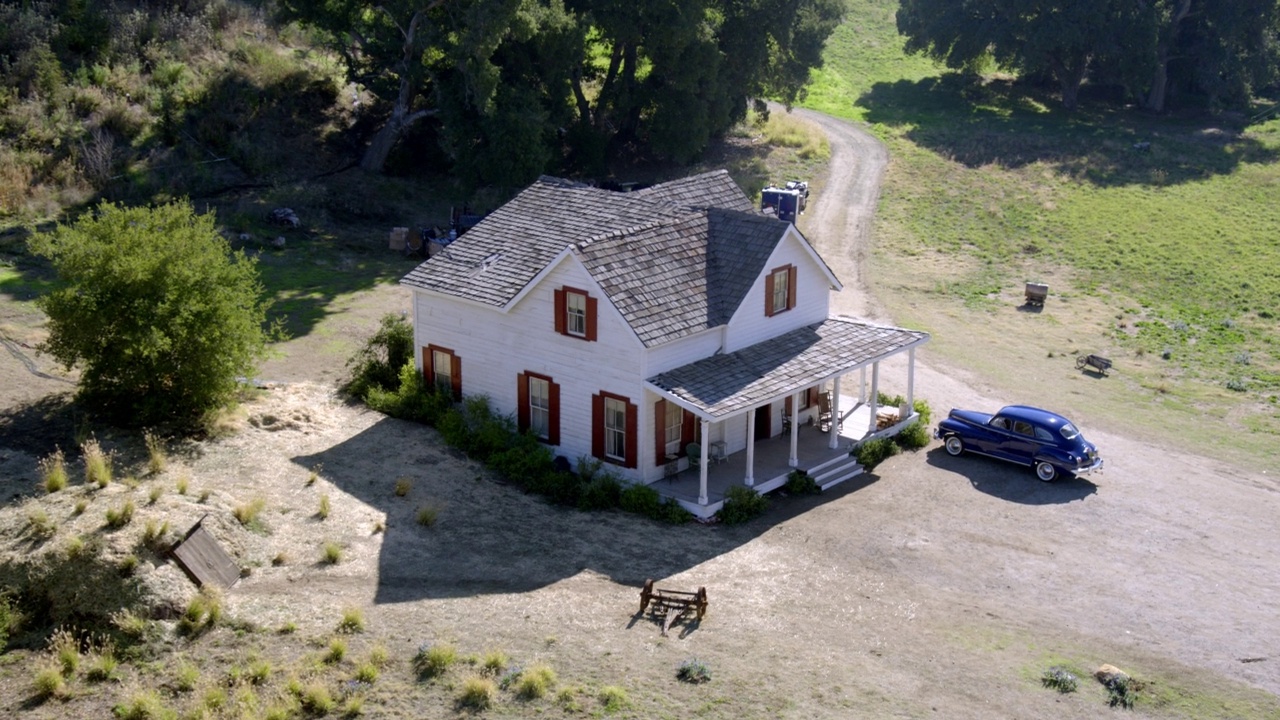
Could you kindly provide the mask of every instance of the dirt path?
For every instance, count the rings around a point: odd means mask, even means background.
[[[1106,456],[1108,470],[1091,484],[1080,481],[1042,487],[1023,474],[978,458],[952,459],[934,449],[927,458],[896,458],[883,473],[922,492],[920,499],[892,509],[881,521],[896,529],[899,549],[909,550],[894,562],[909,564],[941,586],[973,596],[973,601],[1002,616],[1043,613],[1055,624],[1074,626],[1083,634],[1122,640],[1134,647],[1245,679],[1274,693],[1280,693],[1280,542],[1280,487],[1274,474],[1251,474],[1208,459],[1089,429],[1088,417],[1076,418]],[[812,202],[805,232],[846,286],[833,300],[833,311],[890,323],[869,292],[866,273],[871,223],[888,157],[882,143],[849,122],[799,109],[794,114],[821,127],[832,145],[830,171]],[[1019,397],[996,397],[980,380],[930,357],[926,346],[917,363],[917,396],[925,396],[938,413],[953,407],[994,408],[1012,402],[1035,402],[1035,381],[1028,379]],[[965,478],[954,505],[939,507],[926,499]]]

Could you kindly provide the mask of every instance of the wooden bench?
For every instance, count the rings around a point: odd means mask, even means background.
[[[655,588],[653,579],[647,579],[641,591],[640,615],[644,613],[652,606],[652,613],[664,615],[661,634],[665,637],[676,619],[689,612],[694,612],[698,620],[702,619],[706,612],[708,601],[705,587],[699,587],[696,592],[692,592]]]
[[[1095,354],[1084,355],[1078,356],[1075,364],[1077,369],[1092,368],[1101,374],[1105,375],[1112,366],[1112,360]]]

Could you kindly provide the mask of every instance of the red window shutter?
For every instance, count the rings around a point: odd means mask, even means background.
[[[797,281],[797,268],[793,265],[788,267],[788,286],[787,309],[793,309],[796,305]]]
[[[422,347],[422,372],[424,383],[428,388],[433,385],[434,370],[432,362],[432,354],[429,347]]]
[[[625,417],[626,427],[625,447],[626,455],[624,467],[635,469],[638,465],[638,406],[627,400]]]
[[[517,374],[517,426],[519,431],[524,432],[528,430],[530,426],[529,391],[528,376],[524,373]]]
[[[560,334],[567,334],[567,308],[565,290],[562,288],[554,290],[554,323],[555,331]]]
[[[686,449],[689,444],[695,442],[697,425],[695,416],[690,411],[686,410],[683,412],[681,446],[679,453],[682,456],[686,454]]]
[[[462,399],[462,385],[460,364],[460,360],[457,355],[450,353],[450,358],[452,366],[452,392],[454,401],[459,403]]]
[[[549,422],[547,444],[554,446],[558,446],[560,442],[559,432],[560,418],[560,401],[559,394],[560,386],[556,383],[549,381]]]
[[[666,444],[665,437],[666,429],[665,425],[666,403],[665,399],[659,399],[654,405],[655,451],[655,466],[663,466],[666,461]]]
[[[602,395],[595,393],[592,397],[592,455],[597,458],[602,460],[605,458],[604,447],[604,399]]]
[[[794,406],[792,394],[785,397],[784,409],[784,413],[789,416],[793,416],[794,413],[793,408]]]
[[[774,274],[772,271],[766,276],[765,299],[765,315],[771,318],[774,314],[773,298],[775,287],[775,281]]]
[[[819,389],[817,385],[808,389],[808,405],[812,407],[819,405]]]
[[[586,332],[585,339],[588,341],[597,341],[597,319],[598,299],[587,295],[586,302]]]

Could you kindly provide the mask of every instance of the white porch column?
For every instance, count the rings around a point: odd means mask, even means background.
[[[699,505],[708,505],[708,455],[709,421],[701,420],[701,435],[699,466],[700,474]]]
[[[754,466],[754,450],[755,414],[754,410],[747,412],[746,433],[746,463],[744,480],[744,484],[749,487],[754,486],[753,464]]]
[[[877,429],[878,395],[879,360],[872,363],[872,376],[869,402],[870,410],[869,433],[874,433]]]
[[[858,398],[859,404],[865,403],[867,401],[866,394],[866,385],[867,381],[866,372],[866,367],[865,365],[860,368],[860,376]]]
[[[800,394],[798,393],[792,396],[792,409],[790,425],[790,454],[788,463],[790,467],[798,467],[798,430],[799,426],[798,417],[798,409],[800,406]]]
[[[829,449],[834,450],[838,448],[839,438],[839,430],[841,414],[840,400],[841,382],[841,376],[836,376],[834,380],[831,403],[831,416],[829,430]]]
[[[914,374],[915,352],[916,349],[913,347],[908,350],[908,366],[907,389],[906,402],[912,413],[914,413]]]

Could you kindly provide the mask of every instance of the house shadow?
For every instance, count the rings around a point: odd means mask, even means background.
[[[324,479],[385,515],[385,529],[378,566],[374,599],[378,604],[465,597],[494,593],[521,593],[543,588],[589,570],[621,584],[640,588],[647,578],[664,579],[686,571],[749,542],[773,526],[874,481],[850,482],[821,495],[772,499],[766,515],[738,526],[688,524],[673,526],[617,510],[588,512],[556,505],[499,478],[457,450],[447,447],[433,428],[386,417],[361,433],[321,452],[293,457],[292,462],[309,469],[321,464]],[[435,519],[429,526],[419,522],[419,510],[435,510]],[[397,480],[406,479],[410,490],[403,496],[396,495]]]
[[[1053,482],[1047,483],[1039,480],[1031,468],[978,455],[968,454],[957,457],[950,456],[939,446],[926,454],[926,463],[946,472],[959,475],[967,479],[974,489],[1005,501],[1027,505],[1039,505],[1062,504],[1082,500],[1096,493],[1097,485],[1081,477],[1064,476]]]

